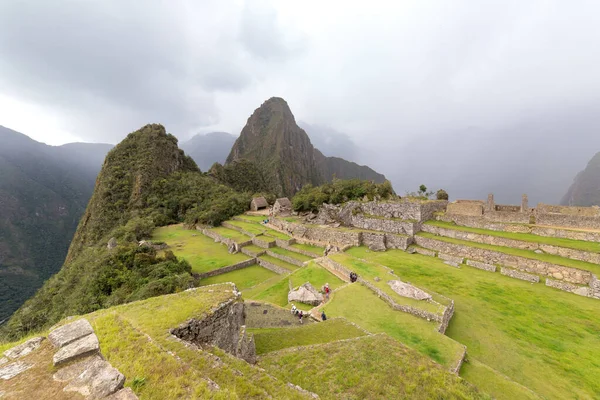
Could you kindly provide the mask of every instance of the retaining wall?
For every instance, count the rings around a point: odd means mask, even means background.
[[[266,250],[265,250],[258,252],[255,254],[246,249],[246,247],[242,247],[240,250],[242,253],[251,257],[258,257],[266,253]]]
[[[230,246],[235,243],[236,244],[241,248],[241,247],[246,246],[252,244],[252,241],[236,242],[233,239],[227,238],[221,235],[210,229],[202,229],[201,231],[204,235],[209,237],[215,240],[215,242],[219,242],[223,243],[229,247]]]
[[[391,233],[413,235],[419,231],[419,224],[415,222],[409,221],[391,219],[375,218],[363,215],[352,215],[351,222],[352,226],[363,229],[379,231]]]
[[[590,217],[574,215],[543,213],[536,212],[536,223],[540,225],[544,225],[579,228],[590,229],[600,229],[600,218],[596,217]]]
[[[278,244],[278,247],[280,247],[289,251],[304,255],[308,257],[315,258],[322,257],[322,254],[313,253],[305,250],[285,245],[283,246]]]
[[[422,230],[426,232],[446,237],[480,243],[521,249],[530,250],[541,250],[546,253],[577,260],[598,264],[600,264],[600,254],[579,250],[538,243],[500,237],[445,228],[424,224]]]
[[[584,296],[591,296],[592,288],[584,286],[579,286],[565,282],[547,278],[545,285],[551,287],[561,290]]]
[[[304,266],[303,262],[297,259],[276,253],[272,251],[268,250],[266,252],[267,256],[268,255],[286,262],[300,267]]]
[[[282,267],[276,265],[266,260],[259,258],[257,258],[257,263],[261,266],[274,272],[280,275],[287,274],[292,272]]]
[[[275,246],[275,241],[264,241],[255,237],[253,237],[251,243],[259,247],[267,249]]]
[[[486,263],[476,261],[472,260],[466,260],[466,264],[472,267],[491,272],[496,272],[497,268],[495,265],[493,265]]]
[[[454,203],[449,203],[447,206],[447,214],[455,214],[471,216],[483,216],[483,203],[459,202]]]
[[[252,238],[256,236],[256,234],[250,232],[245,230],[242,228],[241,228],[226,221],[221,223],[221,226],[230,229],[235,230],[243,234]]]
[[[589,284],[592,278],[591,272],[549,263],[541,261],[503,253],[491,250],[477,248],[459,244],[450,243],[434,239],[416,236],[415,241],[420,246],[440,252],[450,254],[488,263],[499,264],[512,267],[519,270],[539,275],[549,276],[572,283],[579,284]]]
[[[251,266],[256,264],[256,257],[248,260],[214,270],[198,274],[199,279],[205,278],[214,276],[237,270]]]
[[[527,281],[535,283],[538,283],[540,279],[539,276],[530,274],[520,271],[512,269],[502,267],[499,272],[503,275],[518,279]]]

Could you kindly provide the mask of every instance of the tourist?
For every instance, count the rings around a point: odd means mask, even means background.
[[[350,275],[350,279],[352,283],[356,282],[357,278],[357,274],[355,272],[351,272]]]
[[[328,301],[329,297],[330,290],[328,285],[325,285],[325,292],[326,298]]]
[[[322,321],[326,321],[327,319],[325,312],[324,313],[323,309],[321,315]]]
[[[294,315],[296,315],[297,311],[297,309],[295,305],[293,304],[292,303],[291,313]]]
[[[302,325],[303,321],[303,312],[300,310],[298,314],[299,318],[299,321]]]

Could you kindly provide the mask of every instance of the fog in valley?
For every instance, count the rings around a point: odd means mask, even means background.
[[[558,203],[577,173],[600,148],[599,95],[600,28],[597,22],[600,3],[592,1],[416,1],[363,3],[303,1],[167,2],[151,1],[108,0],[84,2],[64,1],[0,2],[0,124],[48,144],[57,145],[74,141],[116,143],[146,123],[160,122],[183,143],[197,133],[226,132],[238,136],[249,115],[267,99],[275,95],[286,99],[299,123],[323,153],[368,165],[389,178],[400,195],[423,184],[433,190],[445,188],[452,198],[484,198],[492,191],[500,203],[519,203],[521,194],[528,193],[530,202]]]

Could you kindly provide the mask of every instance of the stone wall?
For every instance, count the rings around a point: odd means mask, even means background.
[[[585,285],[589,284],[592,278],[591,272],[549,263],[533,259],[516,256],[495,251],[446,242],[434,239],[416,236],[415,241],[420,246],[440,252],[467,258],[483,262],[504,265],[526,272],[538,275],[552,276],[556,279],[578,284]]]
[[[295,258],[289,257],[288,256],[273,252],[273,251],[268,250],[267,249],[266,254],[270,256],[281,260],[294,265],[301,267],[303,266],[303,262]]]
[[[448,204],[448,200],[434,200],[432,201],[427,201],[420,204],[420,215],[418,219],[420,222],[432,219],[435,213],[446,210]]]
[[[239,295],[237,299],[233,299],[222,304],[210,314],[201,319],[191,319],[177,327],[171,330],[171,334],[181,339],[192,343],[198,346],[213,345],[218,347],[229,353],[245,360],[250,363],[256,363],[256,352],[253,337],[248,337],[245,331],[245,314],[244,303],[239,300]]]
[[[495,205],[495,211],[507,212],[511,212],[515,213],[517,212],[521,212],[521,206],[513,205]]]
[[[432,250],[417,246],[414,246],[413,249],[414,249],[416,253],[427,256],[434,257],[436,256],[436,252]]]
[[[598,264],[600,264],[600,254],[579,250],[532,242],[518,240],[476,233],[468,232],[445,228],[424,224],[422,230],[426,232],[451,238],[470,241],[472,242],[500,246],[529,250],[540,250],[546,253],[572,259]]]
[[[373,230],[391,233],[413,235],[419,231],[420,224],[410,221],[390,219],[376,218],[358,214],[352,216],[351,221],[352,226],[362,229]]]
[[[545,285],[551,287],[561,290],[584,296],[588,297],[589,295],[591,298],[591,293],[592,289],[590,287],[574,285],[563,281],[554,280],[547,277]]]
[[[446,213],[450,214],[454,214],[470,216],[483,216],[483,204],[467,202],[454,202],[448,204]]]
[[[600,218],[574,215],[543,213],[535,212],[536,224],[543,225],[578,228],[600,229]]]
[[[266,253],[266,249],[255,253],[249,250],[245,247],[243,247],[240,249],[241,253],[242,253],[250,257],[258,257],[265,254]]]
[[[472,260],[466,260],[466,264],[475,268],[491,272],[496,272],[497,267],[494,265],[489,264]]]
[[[319,254],[311,252],[301,249],[285,245],[282,246],[278,244],[278,246],[286,250],[294,252],[313,258],[317,258],[322,256],[322,254]]]
[[[514,278],[531,282],[536,283],[538,283],[540,279],[539,276],[512,269],[502,267],[500,271],[502,275],[508,276]]]
[[[206,278],[218,275],[237,270],[245,268],[256,264],[256,258],[251,258],[251,259],[227,266],[214,270],[198,274],[198,278]]]
[[[265,241],[256,237],[253,237],[252,240],[252,244],[253,244],[259,247],[267,249],[270,248],[275,247],[275,243],[276,244],[274,240],[270,241]]]
[[[412,244],[413,240],[412,236],[394,235],[396,234],[385,233],[386,245],[386,249],[397,249],[406,250]]]
[[[275,241],[277,246],[281,247],[288,246],[289,246],[296,243],[296,239],[292,238],[288,240],[280,239],[276,238]]]
[[[539,203],[536,208],[536,211],[540,213],[552,213],[576,216],[589,217],[593,217],[600,218],[600,207],[596,206],[588,207],[564,206],[556,205],[550,205]]]
[[[419,221],[421,217],[421,203],[408,201],[373,201],[360,204],[363,213],[386,218],[396,218],[404,220],[412,220]]]
[[[284,268],[274,264],[266,260],[259,258],[258,257],[257,262],[260,266],[261,266],[274,272],[281,275],[290,273],[290,271]]]
[[[233,244],[237,244],[239,248],[240,247],[246,246],[252,244],[252,240],[240,242],[236,242],[233,240],[229,238],[227,238],[210,229],[202,229],[201,231],[204,235],[209,237],[215,240],[215,242],[219,242],[224,244],[228,247],[229,247]]]
[[[226,221],[225,221],[223,222],[222,222],[221,226],[230,229],[235,230],[251,238],[255,237],[256,235],[248,231],[247,231],[240,227],[232,224]]]

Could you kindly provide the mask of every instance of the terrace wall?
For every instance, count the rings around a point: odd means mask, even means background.
[[[419,231],[420,224],[416,222],[401,220],[378,218],[374,218],[358,214],[360,215],[352,215],[351,222],[352,226],[362,229],[373,230],[391,233],[413,235]]]
[[[536,212],[535,215],[537,224],[542,225],[589,229],[600,229],[600,218],[574,215],[547,213]]]
[[[450,243],[434,239],[416,236],[415,241],[420,246],[440,252],[463,257],[486,263],[499,264],[512,267],[516,269],[538,275],[542,275],[554,277],[555,279],[577,284],[586,285],[590,283],[593,276],[591,272],[549,263],[533,259],[526,258],[503,253],[491,250],[477,248],[459,244]]]
[[[226,273],[245,268],[256,264],[256,258],[251,258],[251,259],[227,266],[214,270],[198,274],[198,278],[202,279]]]
[[[596,253],[556,246],[538,243],[500,237],[445,228],[425,224],[422,228],[422,231],[455,239],[465,240],[478,243],[508,247],[529,250],[540,250],[550,254],[591,263],[600,264],[600,254]]]
[[[469,202],[457,202],[453,203],[449,203],[447,206],[447,214],[454,214],[472,216],[483,216],[483,204],[478,203],[474,202],[473,203]]]
[[[297,259],[268,250],[267,249],[266,254],[270,256],[281,260],[291,264],[294,265],[301,267],[303,266],[303,262]]]
[[[257,235],[248,231],[247,231],[240,227],[230,223],[226,221],[225,221],[220,225],[222,226],[229,229],[235,230],[251,238],[252,238]]]
[[[274,272],[280,275],[283,275],[292,272],[282,267],[276,265],[266,260],[259,258],[258,257],[257,262],[260,266],[261,266]]]
[[[574,216],[591,217],[600,217],[600,207],[582,207],[570,206],[550,205],[539,203],[536,208],[536,211],[540,213],[552,213],[568,215]]]
[[[252,240],[241,242],[235,242],[233,239],[227,238],[210,229],[202,229],[201,231],[204,235],[209,237],[215,240],[215,242],[220,242],[228,246],[228,247],[232,245],[233,244],[237,244],[241,249],[241,247],[249,245],[253,243]]]

